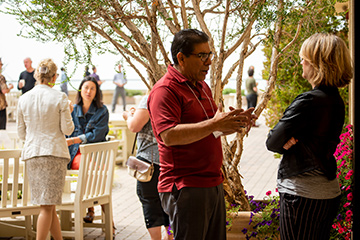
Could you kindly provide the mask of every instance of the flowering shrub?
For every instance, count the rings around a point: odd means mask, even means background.
[[[337,161],[337,176],[339,183],[341,191],[341,202],[338,214],[332,226],[331,236],[330,239],[350,239],[351,234],[352,230],[353,202],[352,204],[353,194],[352,192],[353,188],[353,171],[352,167],[353,145],[353,132],[352,125],[348,125],[346,128],[346,132],[340,135],[340,141],[334,154]]]
[[[263,201],[255,201],[253,196],[248,196],[249,202],[252,210],[250,218],[249,225],[253,225],[253,231],[249,232],[247,228],[245,228],[241,231],[246,235],[246,239],[251,239],[252,237],[256,239],[263,240],[265,239],[270,240],[279,239],[279,220],[280,210],[279,195],[275,196],[271,196],[271,191],[266,192],[266,196]]]
[[[341,191],[341,203],[337,217],[334,221],[332,228],[330,239],[340,239],[349,240],[351,239],[353,215],[353,202],[352,204],[353,196],[353,173],[354,173],[352,165],[353,147],[353,126],[349,124],[346,128],[346,132],[340,135],[340,141],[334,154],[337,162],[337,176]],[[249,224],[253,226],[254,230],[250,232],[246,227],[241,231],[246,235],[246,239],[250,239],[253,238],[261,240],[265,239],[270,240],[279,239],[279,223],[280,207],[279,196],[271,196],[271,191],[266,192],[265,202],[259,202],[255,201],[253,196],[247,196],[249,200],[252,211]]]
[[[229,230],[230,230],[232,226],[233,218],[231,215],[233,213],[237,213],[240,209],[240,205],[235,204],[231,204],[226,201],[225,204],[226,202],[226,229]]]

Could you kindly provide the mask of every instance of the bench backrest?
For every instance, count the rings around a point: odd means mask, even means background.
[[[112,185],[113,183],[114,171],[116,154],[120,141],[109,141],[107,142],[98,143],[90,144],[85,144],[80,146],[81,158],[80,162],[79,173],[76,192],[75,195],[75,203],[83,201],[87,199],[94,199],[101,196],[106,195],[111,196]]]
[[[1,195],[0,208],[27,206],[29,199],[29,189],[28,182],[26,174],[25,167],[26,162],[22,163],[20,158],[22,150],[18,149],[2,149],[0,152],[0,172],[1,178],[0,182],[1,188]],[[8,199],[8,190],[10,192],[10,196]],[[22,197],[18,201],[18,195]]]

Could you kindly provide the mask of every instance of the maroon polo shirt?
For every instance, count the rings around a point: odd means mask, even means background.
[[[155,84],[148,98],[148,108],[153,129],[156,138],[158,142],[160,158],[160,172],[158,188],[158,192],[171,192],[174,183],[178,189],[185,187],[213,187],[219,185],[224,180],[220,169],[222,164],[223,157],[220,137],[216,138],[211,134],[199,141],[185,145],[172,146],[168,147],[161,140],[160,133],[179,124],[194,123],[207,120],[206,113],[210,119],[214,116],[217,109],[215,102],[213,101],[211,91],[205,81],[197,82],[196,86],[192,86],[190,82],[178,71],[173,66],[169,65],[167,73]],[[186,84],[186,83],[192,87],[193,93]],[[206,115],[202,107],[205,107]]]

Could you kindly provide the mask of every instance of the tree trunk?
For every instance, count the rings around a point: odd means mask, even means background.
[[[228,202],[232,204],[237,204],[241,206],[240,209],[248,212],[250,209],[249,201],[245,195],[244,187],[241,181],[241,175],[238,170],[241,156],[243,149],[243,141],[246,134],[244,130],[240,133],[237,133],[235,139],[229,144],[225,138],[223,138],[223,145],[224,159],[222,169],[225,177],[224,184],[225,197]],[[270,98],[275,85],[279,55],[278,51],[280,44],[282,24],[282,17],[279,15],[275,29],[275,42],[272,50],[271,69],[270,68],[269,86],[266,90],[261,99],[254,112],[255,115],[259,116],[265,108]],[[249,35],[245,37],[243,44],[237,78],[237,107],[241,107],[241,83],[243,67],[243,61],[241,61],[247,53],[250,33],[248,33]],[[283,8],[283,1],[280,0],[278,6],[280,12]]]

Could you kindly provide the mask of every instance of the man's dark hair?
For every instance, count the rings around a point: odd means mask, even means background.
[[[248,74],[251,78],[254,74],[254,68],[252,67],[251,66],[248,70]]]
[[[65,71],[64,67],[61,67],[60,71],[61,69],[61,71]]]
[[[209,41],[209,39],[208,35],[201,31],[194,29],[185,29],[176,33],[173,40],[171,47],[171,52],[174,64],[178,65],[177,53],[182,52],[188,58],[194,49],[194,45],[202,43],[205,43]]]

